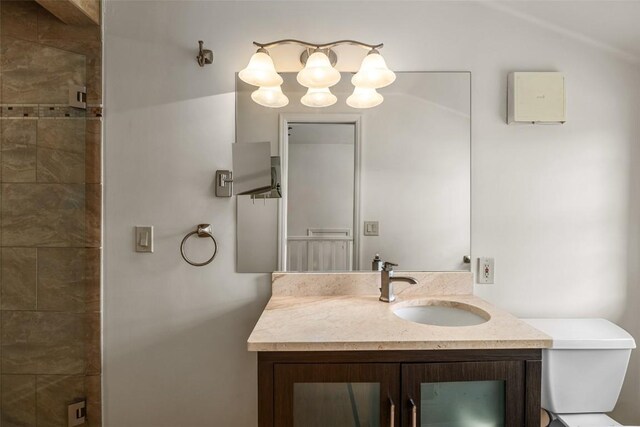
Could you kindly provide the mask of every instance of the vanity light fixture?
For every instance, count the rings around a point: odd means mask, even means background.
[[[308,58],[304,67],[297,75],[297,79],[298,83],[305,87],[314,89],[327,88],[333,86],[339,82],[341,77],[340,72],[333,67],[327,54],[318,49],[316,49]]]
[[[306,106],[311,107],[325,107],[333,105],[337,102],[337,97],[331,93],[328,87],[322,88],[309,88],[306,93],[301,99],[301,103]]]
[[[251,85],[260,87],[250,95],[255,102],[266,107],[279,108],[288,104],[288,99],[281,89],[283,79],[277,72],[267,49],[284,44],[296,44],[305,48],[299,58],[304,67],[297,75],[297,82],[307,88],[307,92],[301,99],[302,104],[309,107],[326,107],[337,103],[337,97],[328,89],[340,81],[340,72],[334,68],[338,58],[333,48],[342,45],[354,45],[367,49],[368,53],[363,60],[359,70],[353,77],[351,81],[355,88],[353,93],[347,100],[347,105],[356,108],[372,108],[383,102],[383,96],[375,90],[389,85],[395,80],[395,73],[388,68],[384,59],[379,52],[383,44],[372,45],[353,40],[343,40],[322,44],[315,44],[293,39],[286,39],[267,43],[252,43],[259,48],[251,58],[248,65],[238,75],[241,80]]]
[[[350,107],[362,109],[371,108],[381,104],[384,99],[382,95],[377,92],[375,88],[370,88],[360,87],[356,86],[352,95],[347,98],[346,102]]]
[[[362,62],[360,69],[352,78],[352,84],[356,87],[369,88],[378,89],[389,85],[395,81],[396,77],[394,72],[389,70],[383,57],[380,55],[378,50],[374,48],[369,51],[369,52]]]
[[[274,64],[267,50],[263,48],[259,48],[256,53],[252,55],[248,64],[243,70],[239,72],[239,77],[248,84],[261,87],[267,87],[280,86],[283,82],[282,77],[276,72]]]
[[[252,92],[251,96],[252,100],[258,104],[266,107],[275,108],[279,108],[288,105],[289,99],[283,94],[280,84],[275,86],[262,86],[258,89]]]

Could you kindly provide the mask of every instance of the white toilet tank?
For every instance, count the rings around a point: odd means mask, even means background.
[[[552,347],[542,351],[542,407],[556,414],[587,413],[602,413],[612,411],[618,399],[626,372],[631,352],[636,345],[633,337],[623,329],[605,319],[523,319],[529,324],[550,336],[553,341]]]

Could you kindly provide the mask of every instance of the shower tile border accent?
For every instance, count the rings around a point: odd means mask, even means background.
[[[75,108],[65,104],[4,104],[0,103],[0,119],[57,119],[80,118],[92,119],[103,117],[103,109],[102,105],[88,105],[86,110]]]

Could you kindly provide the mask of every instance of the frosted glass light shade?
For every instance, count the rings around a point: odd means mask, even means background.
[[[286,106],[289,102],[289,100],[287,96],[283,94],[281,86],[261,87],[252,93],[251,96],[252,100],[258,104],[267,107],[274,108],[278,108]]]
[[[251,85],[263,87],[272,87],[281,85],[283,81],[282,77],[276,72],[274,64],[270,56],[264,52],[259,51],[253,54],[246,68],[239,72],[239,78],[243,81]]]
[[[301,99],[301,103],[306,106],[311,107],[327,107],[332,105],[337,102],[337,97],[330,92],[329,88],[309,88],[307,92]]]
[[[308,57],[305,67],[298,73],[297,78],[298,83],[308,88],[327,88],[334,85],[339,82],[341,76],[339,71],[332,66],[328,57],[322,52],[315,52]]]
[[[379,88],[387,86],[394,82],[396,78],[394,71],[389,70],[383,57],[379,53],[375,52],[367,55],[362,62],[359,71],[353,76],[351,81],[354,86],[366,88]]]
[[[382,95],[377,92],[375,88],[369,88],[355,87],[353,94],[347,98],[346,102],[350,107],[362,109],[374,107],[382,103],[384,99]]]

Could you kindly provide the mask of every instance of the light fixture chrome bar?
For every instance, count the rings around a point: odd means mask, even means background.
[[[294,39],[284,39],[266,43],[253,42],[254,45],[260,48],[268,48],[284,44],[297,44],[308,48],[321,49],[329,49],[336,46],[348,44],[361,47],[367,49],[379,49],[383,47],[383,43],[373,45],[354,40],[342,40],[321,44],[316,44]]]

